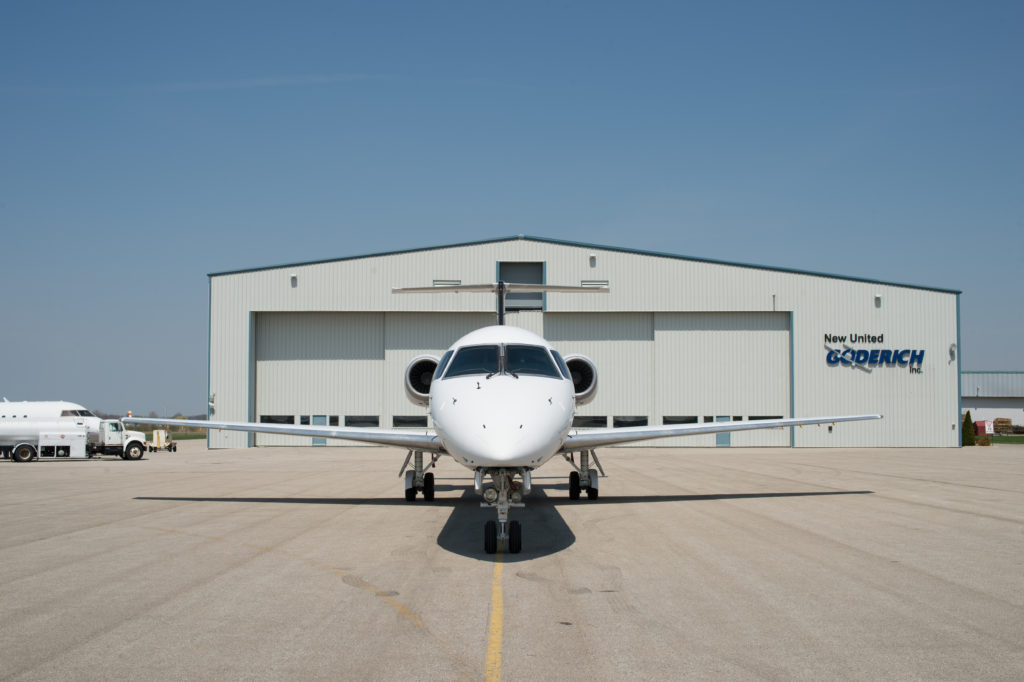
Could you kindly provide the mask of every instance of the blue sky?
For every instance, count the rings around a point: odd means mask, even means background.
[[[1018,357],[1024,322],[1019,309],[1021,236],[1024,232],[1024,4],[1019,2],[539,3],[422,2],[50,3],[7,1],[0,8],[0,222],[5,255],[5,332],[0,338],[0,394],[12,399],[65,398],[107,411],[202,412],[206,405],[208,273],[521,234],[962,289],[964,369],[1024,369]]]

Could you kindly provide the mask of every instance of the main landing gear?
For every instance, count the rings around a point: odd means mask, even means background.
[[[474,483],[476,492],[485,498],[480,507],[489,507],[497,510],[498,520],[486,521],[484,531],[484,549],[487,554],[497,553],[500,542],[504,544],[505,551],[512,554],[520,553],[522,548],[522,524],[518,521],[508,521],[509,508],[525,506],[521,499],[531,492],[531,470],[519,468],[476,469]],[[487,475],[491,477],[494,486],[484,487],[484,479]],[[521,482],[514,481],[517,476],[521,477]]]
[[[417,493],[422,493],[424,501],[433,501],[435,496],[434,474],[424,470],[435,467],[438,458],[436,454],[432,455],[430,463],[424,468],[423,455],[423,451],[409,451],[399,475],[405,474],[405,498],[407,502],[415,501]],[[407,469],[411,458],[414,464],[412,469]]]
[[[573,500],[580,500],[581,492],[585,489],[588,500],[596,500],[599,496],[598,480],[599,481],[598,471],[601,476],[606,476],[594,450],[585,450],[580,452],[580,465],[576,465],[571,453],[562,454],[574,469],[569,475],[569,497]],[[597,469],[590,467],[591,458]]]

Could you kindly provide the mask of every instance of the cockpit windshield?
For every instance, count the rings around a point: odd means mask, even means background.
[[[432,380],[437,380],[443,375],[448,363],[451,359],[453,351],[449,350],[444,353],[437,366]]]
[[[519,345],[506,345],[506,370],[514,375],[522,374],[561,378],[560,374],[547,350],[541,346]]]
[[[558,351],[552,350],[552,355],[553,355],[560,370],[565,379],[569,379],[571,378],[569,370],[565,361]]]
[[[452,359],[445,375],[446,378],[478,374],[491,374],[499,372],[499,347],[495,345],[482,345],[480,346],[467,346],[459,349]]]
[[[482,374],[488,375],[503,374],[540,376],[561,379],[563,375],[559,370],[547,349],[541,346],[511,344],[503,346],[493,345],[467,346],[458,350],[448,364],[446,372],[444,368],[446,357],[439,364],[438,373],[435,378],[443,372],[445,378]]]

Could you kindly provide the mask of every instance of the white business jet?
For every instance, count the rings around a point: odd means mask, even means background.
[[[569,478],[569,497],[577,500],[584,490],[589,500],[597,499],[600,463],[594,450],[598,447],[667,437],[875,419],[882,415],[839,416],[577,430],[571,427],[576,407],[592,401],[597,391],[597,369],[590,359],[581,355],[562,356],[543,338],[526,330],[504,325],[505,293],[571,292],[606,293],[609,288],[500,283],[492,284],[404,288],[394,289],[394,293],[493,292],[498,296],[498,325],[481,328],[459,339],[439,358],[425,354],[412,359],[405,370],[405,391],[411,402],[428,408],[434,428],[418,434],[402,429],[277,425],[257,423],[127,418],[123,421],[138,424],[170,424],[215,429],[333,438],[408,448],[405,464],[405,499],[411,502],[421,493],[425,500],[434,500],[434,475],[428,471],[445,454],[474,472],[475,491],[484,498],[481,506],[495,508],[498,518],[485,523],[484,552],[495,553],[501,543],[510,554],[522,549],[522,523],[508,518],[510,508],[525,506],[523,500],[531,491],[531,473],[558,455],[574,466]],[[424,466],[424,453],[432,457]]]

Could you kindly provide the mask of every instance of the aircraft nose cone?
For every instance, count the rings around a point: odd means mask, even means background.
[[[487,445],[489,451],[500,457],[509,455],[517,450],[524,437],[524,425],[500,420],[492,419],[482,425],[482,439]]]
[[[434,423],[450,451],[462,461],[475,466],[530,466],[551,455],[568,430],[571,407],[549,397],[550,385],[526,378],[495,377],[481,382],[471,381],[450,385],[450,391],[431,405]]]

